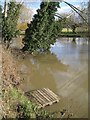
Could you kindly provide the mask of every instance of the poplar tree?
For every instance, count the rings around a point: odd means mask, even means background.
[[[7,49],[9,47],[10,43],[10,42],[12,39],[12,38],[17,36],[18,32],[17,28],[16,28],[19,16],[21,4],[17,3],[14,1],[10,1],[7,5],[7,11],[6,8],[6,1],[4,7],[4,12],[2,18],[2,37],[4,42],[6,43],[7,41]]]
[[[28,27],[25,32],[25,36],[23,40],[24,45],[23,50],[27,50],[32,52],[36,51],[43,52],[49,50],[51,44],[54,44],[58,34],[57,33],[55,21],[55,14],[57,10],[57,8],[61,7],[59,6],[59,2],[41,2],[40,7],[41,8],[37,10],[37,14],[35,14],[31,23],[27,25],[29,26]]]
[[[0,38],[2,35],[2,6],[0,4]]]

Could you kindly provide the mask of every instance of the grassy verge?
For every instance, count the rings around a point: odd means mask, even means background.
[[[27,23],[19,23],[17,26],[18,31],[19,30],[24,31],[27,29]]]
[[[77,27],[76,29],[76,33],[73,33],[71,28],[66,29],[68,28],[63,28],[61,33],[60,36],[61,37],[88,37],[89,36],[88,32],[88,28],[86,27],[84,27],[80,28],[82,27]]]
[[[51,118],[54,116],[49,113],[43,110],[39,110],[37,106],[38,105],[36,105],[29,100],[28,99],[21,90],[19,90],[11,86],[10,85],[6,91],[5,89],[4,98],[3,96],[4,101],[7,101],[6,105],[5,103],[5,108],[7,109],[5,117],[5,119],[12,118],[18,118],[16,119],[21,118],[28,119],[28,120],[33,118],[37,120],[39,120],[37,119],[41,120],[49,118]]]
[[[60,37],[88,37],[89,36],[88,32],[78,32],[74,33],[70,32],[61,32]]]

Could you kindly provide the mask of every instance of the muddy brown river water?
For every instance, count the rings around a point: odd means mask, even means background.
[[[25,56],[24,60],[23,58],[19,56],[20,57],[16,58],[17,62],[17,66],[21,77],[23,79],[22,82],[21,86],[20,86],[22,90],[27,91],[35,89],[43,88],[45,87],[50,89],[61,97],[61,98],[60,102],[53,105],[45,108],[46,109],[51,112],[54,111],[58,111],[64,109],[64,108],[68,110],[68,112],[69,112],[73,113],[73,117],[78,118],[84,118],[88,117],[88,39],[86,38],[76,38],[75,42],[73,42],[73,38],[59,38],[53,46],[52,45],[50,51],[52,52],[47,54],[29,55]],[[16,45],[19,47],[21,47],[17,45],[19,39],[17,39],[17,43],[15,43],[11,46],[15,47]]]

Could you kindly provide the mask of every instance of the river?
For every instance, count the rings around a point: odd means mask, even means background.
[[[86,38],[76,38],[75,40],[72,38],[60,38],[58,39],[57,39],[55,44],[51,46],[50,53],[45,54],[31,55],[26,55],[24,58],[24,59],[20,56],[16,57],[18,70],[20,75],[22,79],[22,84],[21,82],[20,88],[25,91],[26,91],[43,88],[48,88],[50,89],[58,95],[61,97],[60,102],[53,105],[45,108],[47,110],[51,112],[58,111],[64,109],[64,108],[68,110],[68,112],[73,113],[73,117],[76,118],[84,118],[88,117],[88,39]],[[15,43],[11,46],[15,47],[16,45],[20,48],[19,44],[18,46],[17,44],[19,40],[20,39],[17,39],[17,43]]]

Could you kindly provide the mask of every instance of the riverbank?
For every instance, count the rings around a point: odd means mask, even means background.
[[[90,37],[89,33],[87,32],[75,32],[77,33],[69,32],[61,32],[59,36],[60,37]],[[20,35],[25,35],[25,31],[21,31]]]
[[[13,57],[12,50],[8,49],[10,50],[7,50],[4,45],[2,48],[2,53],[0,51],[0,57],[1,55],[2,54],[2,70],[3,72],[2,77],[1,81],[2,79],[2,96],[3,96],[1,100],[2,106],[2,111],[0,111],[0,115],[2,119],[3,118],[7,120],[8,119],[10,119],[15,118],[13,119],[20,118],[26,118],[31,119],[29,118],[40,119],[38,118],[42,119],[40,120],[52,117],[52,115],[51,115],[45,111],[43,110],[39,110],[35,104],[28,100],[28,98],[24,95],[24,91],[21,90],[19,86],[21,82],[21,79],[18,73],[17,67],[16,66],[16,62]]]
[[[2,115],[4,118],[8,118],[12,117],[10,118],[15,118],[15,114],[16,115],[14,110],[12,109],[11,108],[12,102],[10,94],[11,89],[15,89],[13,88],[17,89],[20,83],[20,78],[18,73],[17,72],[16,66],[15,64],[15,60],[14,62],[13,58],[11,54],[11,51],[6,49],[4,45],[2,48],[2,72],[3,70],[2,79],[2,96],[3,94],[2,103],[3,103],[2,108],[3,112],[2,110]]]
[[[89,37],[89,36],[88,32],[78,32],[74,33],[70,32],[61,32],[60,37]]]

